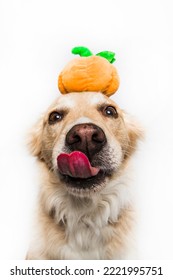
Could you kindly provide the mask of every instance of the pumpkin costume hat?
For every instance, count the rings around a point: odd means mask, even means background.
[[[58,78],[58,87],[61,93],[64,94],[72,92],[87,92],[85,91],[101,92],[107,96],[110,96],[116,92],[119,86],[119,77],[116,68],[112,64],[115,60],[115,53],[108,51],[104,51],[94,55],[92,53],[88,48],[84,47],[76,47],[72,49],[72,53],[76,55],[77,53],[80,57],[75,58],[67,64],[60,74]]]

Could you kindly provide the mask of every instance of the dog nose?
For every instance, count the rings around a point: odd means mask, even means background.
[[[99,152],[105,144],[107,140],[105,134],[101,128],[96,125],[88,123],[84,124],[80,124],[73,126],[67,134],[66,137],[66,143],[69,148],[73,151],[80,151],[91,157],[95,154]]]

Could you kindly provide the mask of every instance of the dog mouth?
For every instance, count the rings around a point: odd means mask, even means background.
[[[106,177],[110,176],[111,172],[110,170],[106,170],[98,166],[93,166],[90,161],[88,157],[83,153],[79,151],[74,151],[69,154],[64,153],[60,154],[57,158],[57,164],[58,170],[60,174],[61,180],[63,180],[70,191],[70,192],[75,193],[84,193],[95,192],[103,188],[106,178]]]
[[[99,173],[100,169],[99,167],[93,167],[90,162],[87,156],[83,153],[79,151],[75,151],[69,154],[63,153],[58,156],[57,161],[58,168],[61,174],[69,176],[73,178],[87,179],[88,178],[96,176]]]

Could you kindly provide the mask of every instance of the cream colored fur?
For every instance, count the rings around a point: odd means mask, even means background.
[[[36,221],[36,231],[27,255],[27,259],[123,259],[134,258],[133,251],[133,241],[134,233],[133,190],[132,183],[128,176],[130,159],[136,148],[137,141],[142,135],[141,129],[129,116],[119,109],[117,105],[110,99],[99,93],[73,93],[59,97],[48,110],[36,125],[31,133],[30,142],[30,149],[33,155],[37,157],[41,173],[41,179],[40,192],[38,202],[38,211]],[[65,137],[70,128],[76,124],[89,122],[95,124],[103,129],[106,135],[108,144],[103,152],[108,152],[108,160],[115,170],[111,177],[105,179],[105,183],[97,188],[94,192],[90,190],[84,192],[83,190],[69,189],[57,174],[56,157],[62,152],[64,145]],[[117,120],[103,117],[97,109],[98,104],[102,103],[116,107],[119,116]],[[64,119],[56,125],[49,127],[47,120],[50,112],[64,108],[69,112]],[[104,154],[102,153],[103,160],[104,162]]]

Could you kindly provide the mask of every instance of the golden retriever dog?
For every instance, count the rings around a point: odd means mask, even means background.
[[[41,178],[36,225],[36,232],[28,252],[26,259],[126,259],[133,258],[132,249],[134,215],[131,189],[128,183],[128,171],[129,161],[136,148],[138,140],[141,136],[141,130],[128,115],[117,106],[112,100],[101,93],[86,92],[82,93],[72,93],[60,96],[49,108],[33,129],[29,143],[32,155],[36,157],[41,170]]]

